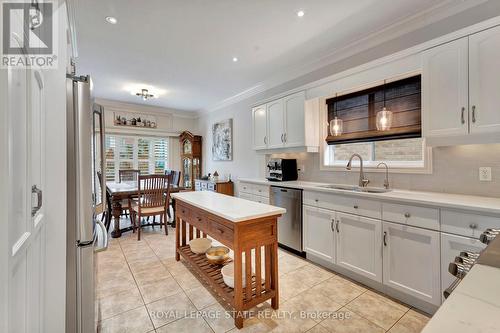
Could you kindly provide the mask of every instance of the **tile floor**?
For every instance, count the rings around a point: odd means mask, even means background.
[[[98,332],[125,332],[129,333],[204,332],[238,332],[233,323],[233,319],[182,262],[175,262],[175,230],[171,229],[167,237],[157,226],[154,230],[144,227],[142,241],[137,241],[136,234],[124,233],[120,239],[111,239],[108,251],[98,254],[96,269],[96,319],[98,323]],[[334,273],[321,268],[303,259],[280,250],[279,257],[280,310],[274,311],[267,302],[255,309],[251,318],[245,320],[242,332],[298,332],[322,333],[331,332],[376,332],[407,333],[420,332],[428,320],[427,316]]]

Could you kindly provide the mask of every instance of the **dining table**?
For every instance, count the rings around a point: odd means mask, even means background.
[[[114,223],[114,227],[110,237],[117,238],[121,237],[122,232],[124,232],[132,230],[132,226],[127,226],[123,228],[120,227],[120,219],[123,209],[122,204],[123,200],[127,200],[131,198],[137,198],[138,194],[138,186],[137,181],[124,181],[120,182],[106,182],[106,189],[109,200],[107,211],[108,216],[113,217]],[[170,185],[170,193],[175,193],[188,190],[184,187],[175,185]],[[172,226],[175,227],[175,199],[172,197],[173,219]],[[152,226],[156,225],[160,225],[160,223],[152,222],[148,222],[142,225],[148,225]]]

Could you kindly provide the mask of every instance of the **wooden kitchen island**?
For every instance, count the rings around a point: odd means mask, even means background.
[[[278,272],[278,256],[277,221],[278,217],[285,213],[285,209],[212,192],[187,192],[171,194],[176,200],[176,258],[178,262],[181,256],[204,281],[206,286],[219,295],[224,304],[234,310],[233,316],[235,321],[235,327],[243,328],[244,312],[271,298],[272,309],[277,309],[279,305]],[[208,236],[216,240],[233,250],[234,254],[234,289],[229,287],[224,283],[221,271],[223,265],[213,265],[209,264],[204,254],[196,254],[190,251],[189,241],[193,239]],[[245,285],[243,285],[242,266],[245,265]]]

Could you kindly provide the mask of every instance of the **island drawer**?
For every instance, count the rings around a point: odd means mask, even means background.
[[[176,215],[180,218],[185,220],[189,220],[190,218],[191,212],[190,208],[184,205],[180,204],[176,204]]]
[[[440,230],[439,217],[439,209],[435,208],[424,207],[389,203],[382,203],[382,219],[386,221],[394,222],[413,226],[435,230]]]
[[[204,232],[208,233],[209,231],[209,222],[206,216],[201,212],[195,210],[191,212],[191,220],[187,222],[193,221],[192,222],[193,226],[198,229]]]
[[[208,233],[216,239],[224,243],[224,241],[231,243],[233,242],[234,235],[233,234],[233,229],[224,224],[209,218],[209,230],[211,231]]]
[[[381,218],[381,206],[380,202],[353,196],[333,194],[321,192],[305,191],[303,195],[303,203],[311,206],[359,215],[379,219]]]
[[[500,217],[495,217],[486,215],[482,215],[474,212],[469,212],[441,209],[441,231],[464,236],[478,239],[482,232],[489,228],[500,228]]]

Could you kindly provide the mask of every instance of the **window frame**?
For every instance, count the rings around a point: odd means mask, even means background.
[[[420,174],[432,174],[432,148],[427,146],[424,137],[423,140],[423,166],[416,166],[416,163],[412,161],[364,161],[363,167],[366,172],[385,172],[385,168],[377,168],[378,163],[384,162],[388,165],[391,173]],[[348,161],[339,161],[333,165],[327,165],[325,162],[325,155],[328,145],[324,139],[328,133],[328,124],[327,122],[328,112],[326,100],[332,96],[320,98],[320,131],[321,135],[319,144],[320,146],[319,153],[320,171],[340,171],[347,172],[346,167]],[[353,162],[351,172],[359,172],[359,162],[356,158]]]

